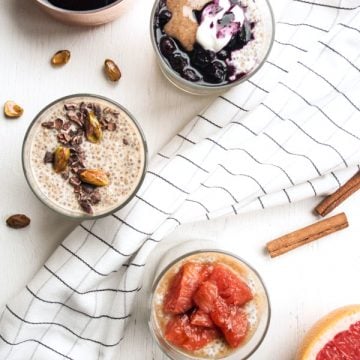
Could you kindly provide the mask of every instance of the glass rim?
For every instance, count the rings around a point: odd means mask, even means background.
[[[95,9],[89,10],[74,10],[64,9],[59,7],[52,4],[47,0],[34,0],[37,2],[48,8],[56,11],[60,13],[69,14],[80,14],[78,15],[87,14],[91,14],[99,12],[110,8],[122,2],[124,0],[116,0],[112,3],[108,5],[100,7]]]
[[[182,85],[192,87],[196,90],[216,90],[220,91],[229,89],[242,83],[246,81],[258,72],[262,67],[265,63],[272,49],[274,43],[275,37],[275,18],[273,10],[269,0],[263,0],[266,4],[270,14],[271,22],[271,33],[269,45],[265,54],[263,58],[259,64],[255,68],[255,69],[239,79],[229,83],[222,85],[210,85],[198,84],[190,81],[183,78],[167,64],[157,45],[155,37],[154,26],[155,15],[158,5],[161,0],[155,0],[151,13],[150,26],[150,34],[152,46],[156,54],[157,59],[160,61],[161,65],[170,72],[172,77]]]
[[[87,93],[77,93],[58,98],[51,102],[39,111],[30,123],[25,133],[22,145],[21,155],[22,167],[25,179],[28,185],[35,196],[39,200],[51,210],[67,218],[83,221],[84,220],[93,220],[105,217],[118,211],[124,207],[133,199],[143,183],[147,171],[148,161],[148,147],[144,133],[137,120],[125,107],[113,100],[104,96]],[[53,106],[62,101],[80,97],[88,97],[108,101],[120,109],[131,119],[139,133],[142,141],[144,154],[144,163],[141,176],[137,185],[131,194],[123,203],[104,213],[97,215],[87,215],[86,213],[78,216],[69,214],[65,211],[61,211],[56,207],[45,201],[39,194],[42,194],[41,189],[38,193],[30,182],[27,171],[32,169],[27,167],[25,164],[25,149],[30,133],[32,129],[39,119],[41,115]]]
[[[153,283],[151,290],[149,305],[150,310],[149,325],[150,331],[153,337],[160,348],[164,352],[163,347],[156,335],[152,326],[151,327],[152,311],[152,305],[156,289],[159,283],[168,270],[176,264],[186,258],[197,254],[210,252],[211,253],[220,253],[232,257],[241,262],[253,272],[259,281],[264,291],[266,301],[267,317],[265,326],[262,334],[259,340],[251,351],[243,358],[240,360],[247,360],[256,352],[263,342],[267,334],[270,325],[271,315],[272,315],[271,308],[269,293],[265,284],[261,276],[257,270],[245,260],[241,257],[229,251],[213,248],[208,249],[194,250],[186,253],[178,257],[172,261],[158,274]],[[237,350],[225,357],[220,358],[217,360],[225,360],[230,357],[236,354]],[[189,359],[194,360],[205,360],[205,358],[195,357],[189,357]],[[166,355],[172,359],[171,355],[167,354]],[[175,348],[172,346],[176,351],[180,351]],[[190,356],[187,353],[186,356]],[[239,346],[239,351],[241,348]]]

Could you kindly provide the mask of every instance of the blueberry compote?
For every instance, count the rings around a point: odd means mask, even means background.
[[[242,7],[239,0],[225,0],[231,5],[225,12],[221,5],[221,0],[210,0],[199,10],[193,8],[191,16],[197,24],[197,29],[196,40],[191,50],[185,48],[181,42],[174,37],[169,35],[166,30],[166,24],[172,19],[173,15],[168,6],[167,0],[160,0],[155,16],[154,29],[157,45],[163,57],[168,65],[183,78],[200,85],[213,86],[225,85],[242,78],[247,72],[238,71],[232,64],[232,53],[241,49],[254,38],[253,30],[255,23],[246,18],[245,13],[246,7]],[[198,42],[199,38],[210,44],[206,49]],[[238,7],[238,12],[233,11],[234,7]],[[223,11],[220,17],[216,15]]]
[[[49,0],[49,2],[55,6],[68,10],[82,11],[87,10],[92,10],[104,7],[111,4],[115,2],[117,0]]]

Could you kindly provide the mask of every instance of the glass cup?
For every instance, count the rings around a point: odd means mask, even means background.
[[[155,34],[156,30],[155,21],[156,15],[161,5],[164,0],[155,0],[151,15],[150,24],[151,43],[155,52],[156,58],[162,72],[169,81],[178,88],[188,93],[196,95],[212,95],[222,93],[231,88],[244,82],[253,76],[264,64],[271,50],[274,41],[275,29],[275,24],[273,12],[270,4],[268,0],[255,0],[262,17],[264,26],[263,39],[260,52],[254,67],[242,77],[230,83],[220,85],[212,84],[200,84],[187,80],[182,77],[175,71],[171,68],[160,51],[157,43]]]
[[[271,313],[270,302],[266,288],[260,276],[255,269],[251,267],[248,263],[236,255],[226,251],[221,250],[217,244],[211,241],[203,240],[192,240],[171,248],[161,255],[161,259],[155,272],[155,276],[149,301],[149,327],[152,334],[158,345],[165,354],[172,360],[182,360],[193,359],[193,360],[208,359],[244,360],[247,359],[258,349],[266,335],[270,320]],[[234,264],[237,270],[241,268],[241,275],[246,281],[252,290],[254,297],[246,306],[248,306],[248,317],[252,323],[250,332],[244,342],[236,349],[221,354],[217,354],[211,351],[213,355],[206,355],[192,354],[177,347],[166,340],[164,334],[164,327],[168,316],[162,312],[163,299],[168,285],[168,281],[186,261],[190,260],[195,261],[204,261],[204,259],[216,262],[224,262],[227,264]]]
[[[143,132],[134,117],[124,107],[112,100],[101,96],[89,94],[76,94],[60,98],[51,103],[38,113],[31,123],[24,138],[22,150],[22,161],[24,174],[28,184],[36,197],[51,209],[62,215],[78,220],[82,220],[99,218],[115,212],[126,205],[134,196],[140,187],[144,179],[147,165],[147,145]],[[104,197],[112,199],[107,209],[94,206],[94,214],[85,213],[80,207],[64,205],[64,198],[70,202],[77,201],[72,187],[69,183],[53,170],[50,164],[44,164],[43,160],[46,150],[51,152],[60,144],[56,142],[56,134],[53,129],[44,129],[41,124],[51,119],[58,117],[65,119],[64,106],[67,102],[80,104],[81,102],[99,104],[103,110],[107,107],[113,109],[119,113],[118,117],[126,119],[126,123],[133,139],[137,142],[139,148],[135,150],[139,159],[139,170],[127,194],[120,195],[117,191],[119,187],[112,187],[112,181],[117,182],[124,180],[110,177],[110,185],[104,187],[102,191],[107,191]],[[97,145],[84,140],[82,146],[89,146],[85,149],[95,154],[89,154],[97,164],[111,162],[112,166],[116,162],[120,164],[124,161],[123,154],[109,154],[109,150],[103,150],[105,141],[109,144],[113,141],[120,145],[122,133],[116,136],[114,132],[107,132],[109,137],[104,139]],[[54,188],[54,183],[59,190],[55,198],[49,188]],[[46,132],[46,138],[42,138],[41,132]],[[118,160],[114,160],[114,156],[119,156]],[[97,155],[102,151],[102,157]],[[75,175],[70,172],[69,177]],[[126,144],[132,147],[134,144]],[[99,205],[103,203],[101,198]]]

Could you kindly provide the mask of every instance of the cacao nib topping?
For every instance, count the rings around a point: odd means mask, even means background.
[[[69,184],[75,187],[78,186],[82,185],[81,184],[81,180],[76,176],[73,176],[69,178]]]
[[[60,130],[63,126],[64,121],[62,119],[58,118],[54,121],[54,127],[56,130]]]
[[[112,132],[116,130],[116,123],[111,123],[113,122],[109,123],[108,123],[106,127],[108,131],[111,131]]]
[[[89,214],[93,214],[93,209],[91,205],[89,200],[80,200],[79,203],[82,208],[85,212]]]
[[[50,129],[54,128],[54,122],[50,121],[46,122],[44,122],[40,125],[45,128]]]
[[[129,141],[125,138],[123,140],[123,144],[127,146],[128,144],[129,146]]]
[[[54,153],[47,151],[45,154],[44,159],[44,163],[53,163],[54,161]]]

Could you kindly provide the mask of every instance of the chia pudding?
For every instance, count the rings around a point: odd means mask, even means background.
[[[71,217],[82,218],[98,217],[113,212],[125,204],[132,197],[139,187],[143,179],[146,165],[146,145],[141,130],[128,112],[119,105],[107,99],[91,95],[74,95],[59,100],[51,104],[38,115],[30,127],[26,136],[23,148],[23,161],[24,171],[29,184],[36,195],[47,205],[58,212]]]
[[[188,256],[170,265],[160,276],[155,283],[151,304],[151,318],[150,325],[154,334],[162,349],[171,358],[176,360],[189,359],[246,359],[260,344],[267,330],[270,315],[267,294],[263,284],[257,274],[247,265],[239,259],[229,254],[215,251],[205,251]]]
[[[167,67],[172,74],[166,73],[171,79],[189,83],[203,87],[222,87],[236,83],[247,78],[257,70],[264,61],[271,47],[273,39],[273,16],[267,0],[158,0],[153,11],[152,28],[151,30],[157,53],[162,59],[161,63]]]

